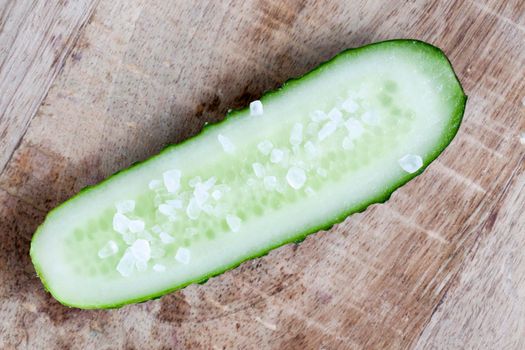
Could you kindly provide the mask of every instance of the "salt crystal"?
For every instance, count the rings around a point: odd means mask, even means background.
[[[183,264],[189,264],[191,258],[191,254],[190,250],[186,248],[180,247],[177,251],[175,257],[175,259],[179,262]]]
[[[199,217],[201,210],[197,202],[194,198],[192,198],[189,203],[187,207],[186,212],[187,215],[190,219],[195,220]]]
[[[322,168],[317,168],[316,172],[317,172],[318,175],[322,177],[326,177],[327,176],[327,172],[326,169]]]
[[[263,177],[265,173],[265,169],[263,165],[259,163],[255,162],[257,163],[253,163],[252,166],[254,172],[257,177]]]
[[[145,225],[144,221],[138,219],[136,220],[130,220],[129,223],[128,227],[131,232],[136,233],[144,231]]]
[[[202,207],[209,197],[209,194],[206,189],[204,185],[200,184],[197,184],[193,193],[196,204],[200,207]]]
[[[183,204],[181,199],[177,199],[173,200],[168,200],[167,199],[166,204],[176,209],[181,209]]]
[[[330,121],[323,125],[323,126],[319,132],[318,133],[318,138],[321,142],[322,141],[335,132],[337,128],[337,123],[333,122],[334,121]]]
[[[274,176],[265,176],[263,180],[264,185],[267,190],[273,190],[276,188],[277,184],[277,178]]]
[[[315,146],[313,142],[309,141],[307,141],[304,146],[305,150],[306,151],[308,155],[313,156],[317,155],[318,153],[317,147]]]
[[[162,182],[159,180],[151,180],[148,185],[149,189],[154,190],[160,189],[162,185]]]
[[[160,213],[166,216],[175,216],[176,214],[176,208],[168,204],[160,204],[158,208]]]
[[[328,119],[328,117],[324,112],[319,110],[316,110],[311,113],[310,117],[313,122],[320,122],[324,120]]]
[[[123,239],[126,244],[130,245],[137,239],[136,234],[133,233],[128,231],[128,232],[123,233],[122,236]]]
[[[286,179],[289,185],[296,190],[301,188],[304,184],[306,181],[306,175],[303,169],[298,167],[291,167],[288,171],[286,177]]]
[[[148,241],[143,239],[138,239],[132,244],[133,245],[129,248],[132,254],[136,261],[146,262],[150,260],[151,254],[151,250],[150,245]]]
[[[212,195],[212,197],[216,200],[220,200],[222,197],[222,192],[219,190],[214,190],[211,195]]]
[[[231,140],[227,137],[221,134],[218,135],[218,140],[222,147],[225,153],[231,154],[235,152],[235,147]]]
[[[359,106],[352,98],[349,98],[343,102],[341,107],[346,111],[349,113],[354,113],[358,110]]]
[[[369,125],[375,125],[379,124],[380,120],[378,114],[372,111],[366,111],[361,117],[361,118],[363,121],[365,123]]]
[[[128,248],[120,260],[116,268],[119,273],[123,276],[126,277],[130,276],[133,272],[135,267],[135,259],[129,248]]]
[[[264,155],[269,155],[273,147],[273,144],[268,140],[264,140],[257,145],[258,150]]]
[[[116,203],[116,206],[117,212],[121,213],[125,213],[132,212],[135,208],[135,201],[133,200],[124,200]]]
[[[419,155],[407,154],[398,160],[399,165],[400,165],[403,170],[409,173],[414,173],[420,169],[422,167],[423,163],[422,159]]]
[[[283,151],[280,149],[274,148],[271,153],[270,160],[273,163],[278,163],[282,161],[284,157],[284,151]]]
[[[354,118],[349,118],[344,124],[348,131],[348,135],[350,139],[354,139],[360,136],[364,131],[364,129],[362,123],[358,120]]]
[[[174,193],[179,190],[180,187],[181,171],[177,169],[172,169],[174,170],[169,170],[163,173],[163,179],[164,185],[169,193]]]
[[[191,179],[190,179],[188,183],[190,187],[195,187],[197,184],[202,182],[201,177],[199,176],[197,176],[195,177]]]
[[[251,102],[249,107],[250,109],[250,115],[254,116],[258,116],[263,115],[263,106],[261,101],[257,100],[252,102]]]
[[[121,213],[117,213],[114,215],[112,225],[113,223],[113,229],[117,232],[123,234],[128,230],[129,221],[130,221],[126,216]]]
[[[117,243],[112,240],[109,240],[98,252],[98,256],[102,259],[115,255],[119,250]]]
[[[226,217],[226,221],[228,225],[232,232],[238,232],[240,229],[241,223],[241,219],[237,216],[229,214]]]
[[[303,137],[303,124],[299,123],[295,123],[291,131],[289,141],[293,146],[296,146],[301,144]]]
[[[342,121],[342,114],[339,109],[335,108],[333,108],[328,114],[329,119],[337,125],[341,123]]]
[[[160,227],[161,226],[155,225],[150,229],[155,233],[160,234],[161,231],[162,233],[162,228]]]
[[[212,176],[202,184],[204,190],[208,191],[209,190],[214,186],[217,180],[215,176]]]
[[[152,269],[154,270],[152,271],[159,272],[163,272],[167,269],[166,268],[164,265],[160,264],[155,264]]]
[[[354,147],[352,139],[350,137],[346,136],[346,138],[345,136],[342,142],[342,145],[343,149],[348,150],[350,150]]]
[[[146,230],[143,230],[136,235],[138,239],[139,238],[146,239],[146,240],[151,241],[153,238],[150,233]]]
[[[159,235],[159,237],[162,243],[167,244],[173,243],[175,241],[174,237],[165,232],[161,232]]]
[[[521,132],[519,137],[520,141],[521,144],[524,145],[525,145],[525,132]],[[525,101],[525,98],[524,99]],[[525,103],[524,104],[525,106]]]

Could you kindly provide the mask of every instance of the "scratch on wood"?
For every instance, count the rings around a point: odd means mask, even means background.
[[[487,192],[484,188],[472,180],[462,175],[458,172],[452,169],[444,164],[438,159],[432,163],[434,169],[449,176],[458,180],[464,184],[474,189],[475,190],[484,194]]]

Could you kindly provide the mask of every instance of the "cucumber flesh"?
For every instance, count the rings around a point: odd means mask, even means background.
[[[369,204],[386,201],[394,190],[422,172],[424,168],[442,152],[457,132],[463,114],[466,97],[445,55],[438,49],[428,44],[412,40],[394,40],[347,50],[300,78],[288,82],[277,91],[268,93],[245,109],[231,112],[223,122],[205,127],[196,137],[163,150],[160,154],[115,175],[95,186],[88,188],[50,212],[34,236],[31,245],[31,257],[39,277],[55,298],[63,304],[81,308],[108,308],[151,299],[193,283],[203,281],[286,243],[302,240],[307,235],[341,221],[351,213],[364,210]]]

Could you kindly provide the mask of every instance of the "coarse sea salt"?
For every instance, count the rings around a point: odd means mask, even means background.
[[[126,277],[130,276],[133,272],[135,268],[135,265],[136,261],[132,254],[130,250],[130,248],[128,248],[120,260],[116,268],[116,269],[122,276]]]
[[[297,146],[301,144],[303,139],[303,124],[299,123],[295,123],[292,128],[291,131],[289,141],[292,146]]]
[[[277,184],[277,178],[274,176],[265,176],[263,180],[264,185],[267,190],[273,190],[276,188]]]
[[[265,172],[265,168],[264,167],[261,163],[256,162],[252,164],[252,168],[256,176],[260,178],[264,176]]]
[[[273,163],[280,163],[284,158],[284,151],[280,149],[276,148],[274,149],[273,149],[271,153],[270,160]]]
[[[330,122],[325,123],[321,129],[318,133],[318,139],[321,141],[325,140],[328,137],[336,131],[337,127],[337,123],[333,121],[328,121]]]
[[[366,124],[371,125],[378,125],[380,121],[379,115],[376,112],[372,111],[366,111],[361,117],[362,121]]]
[[[301,188],[304,184],[306,181],[306,176],[305,172],[302,168],[296,167],[291,167],[288,171],[286,177],[286,179],[289,185],[296,190]]]
[[[130,231],[134,233],[138,233],[143,231],[145,227],[145,225],[144,221],[138,219],[136,220],[129,220],[128,227]]]
[[[222,191],[221,191],[217,189],[218,190],[214,190],[211,195],[212,195],[212,198],[216,200],[220,200],[221,199],[223,194]]]
[[[109,240],[98,252],[98,254],[99,258],[104,259],[111,256],[115,255],[119,250],[117,243],[112,240]]]
[[[328,114],[329,119],[337,125],[341,123],[343,119],[342,118],[342,114],[340,110],[336,108],[333,108]]]
[[[217,138],[223,149],[223,151],[229,154],[233,154],[235,151],[235,146],[231,140],[227,137],[221,134],[219,134]]]
[[[163,173],[163,179],[164,185],[169,193],[174,193],[178,191],[180,187],[181,171],[177,169],[173,169],[167,171]]]
[[[176,214],[176,208],[168,204],[160,204],[158,208],[159,212],[164,215],[167,216],[175,216]]]
[[[135,201],[133,200],[123,200],[118,202],[117,202],[115,206],[117,210],[117,212],[121,213],[125,213],[132,212],[135,208]]]
[[[341,107],[347,112],[350,113],[354,113],[358,110],[359,106],[352,98],[349,98],[343,102]]]
[[[252,102],[251,102],[249,107],[250,109],[250,115],[255,116],[260,116],[264,114],[263,106],[262,102],[260,100],[256,100]]]
[[[230,214],[229,213],[226,217],[226,221],[229,227],[232,232],[238,232],[240,229],[241,224],[241,220],[238,216]]]
[[[423,163],[422,159],[419,155],[407,154],[398,160],[398,162],[401,168],[405,171],[409,173],[414,173],[420,169],[422,167]]]
[[[162,182],[159,180],[154,179],[149,182],[148,186],[150,190],[157,190],[161,188],[162,186]]]
[[[161,232],[159,235],[159,237],[162,243],[167,244],[173,243],[175,240],[176,239],[169,234],[165,232]]]
[[[358,120],[354,118],[349,118],[344,124],[347,129],[348,133],[348,137],[352,139],[359,138],[357,137],[361,136],[364,131],[364,129],[362,123]]]
[[[138,239],[132,244],[133,245],[129,248],[133,256],[136,261],[145,262],[149,261],[151,257],[151,250],[150,245],[148,241],[144,239]]]
[[[328,117],[325,112],[324,112],[320,110],[314,110],[310,115],[311,120],[314,122],[318,123],[324,120],[328,119]]]
[[[199,206],[197,202],[194,198],[192,198],[189,203],[186,209],[186,213],[189,218],[193,220],[196,220],[199,216],[201,212],[201,208]]]
[[[268,140],[263,140],[265,141],[261,141],[257,146],[258,150],[264,155],[269,155],[271,151],[273,148],[273,143]]]
[[[126,216],[121,213],[117,213],[114,215],[112,224],[115,231],[122,234],[126,233],[128,231],[129,221],[130,221]]]
[[[175,257],[176,260],[181,263],[186,265],[189,264],[189,263],[191,259],[191,253],[189,249],[183,247],[179,247],[177,251]]]

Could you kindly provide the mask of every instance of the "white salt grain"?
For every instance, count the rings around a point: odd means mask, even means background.
[[[129,221],[130,221],[126,216],[121,213],[117,213],[114,215],[112,225],[113,223],[113,229],[117,232],[123,234],[128,230]]]
[[[232,232],[238,232],[240,229],[241,223],[241,219],[238,217],[234,215],[228,214],[226,217],[226,221],[228,225]]]
[[[322,121],[328,119],[328,117],[324,112],[319,110],[316,110],[311,113],[310,117],[312,121],[317,123]]]
[[[149,189],[154,190],[160,189],[162,185],[162,182],[159,180],[151,180],[148,185]]]
[[[121,213],[125,213],[132,212],[135,208],[135,201],[133,200],[124,200],[116,203],[116,206],[117,212]]]
[[[306,175],[303,169],[302,169],[298,167],[291,167],[288,171],[286,177],[286,179],[289,185],[296,190],[301,188],[304,184],[306,181]]]
[[[123,276],[126,277],[130,276],[133,272],[135,267],[135,259],[129,248],[128,248],[121,259],[120,260],[116,268],[119,273]]]
[[[280,149],[274,148],[271,153],[270,160],[273,163],[278,163],[282,161],[284,157],[284,151],[283,151]]]
[[[297,146],[301,144],[303,139],[303,124],[299,123],[295,123],[291,130],[289,141],[293,146]]]
[[[264,176],[265,172],[265,169],[263,165],[257,162],[252,164],[252,168],[256,176],[260,178]]]
[[[175,241],[174,237],[165,232],[161,232],[159,235],[159,237],[162,243],[167,244],[173,243]]]
[[[349,113],[354,113],[358,110],[359,106],[352,98],[349,98],[343,102],[342,107],[343,109]]]
[[[264,155],[269,155],[273,147],[273,144],[268,140],[264,140],[257,145],[258,150]]]
[[[344,124],[348,131],[348,136],[352,139],[354,139],[360,136],[364,131],[364,129],[362,123],[358,120],[354,118],[349,118]]]
[[[525,132],[521,132],[519,137],[520,141],[521,144],[524,145],[525,145]],[[524,104],[525,106],[525,103]]]
[[[166,204],[176,209],[181,209],[183,204],[181,199],[177,199],[173,200],[168,200],[167,199]]]
[[[201,209],[194,198],[192,198],[189,203],[187,207],[186,212],[187,215],[190,219],[195,220],[199,217],[201,210]]]
[[[235,152],[235,147],[231,140],[227,137],[221,134],[218,135],[218,140],[222,147],[225,153],[231,154]]]
[[[335,132],[337,128],[337,123],[332,121],[330,121],[323,125],[323,126],[319,132],[318,133],[318,138],[321,142],[322,141]]]
[[[350,150],[354,147],[352,139],[349,137],[347,136],[343,138],[342,144],[342,148],[345,150]]]
[[[115,255],[119,250],[117,243],[112,240],[109,240],[98,252],[98,254],[99,258],[104,259],[111,256]]]
[[[417,155],[408,154],[398,160],[399,165],[400,165],[403,170],[409,173],[414,173],[422,167],[423,163],[422,158],[418,155]]]
[[[249,108],[250,106],[250,115],[254,116],[258,116],[263,115],[263,106],[261,101],[257,100],[252,102],[251,101]]]
[[[200,176],[197,176],[193,178],[188,181],[188,185],[193,188],[194,187],[199,183],[203,182],[202,181]]]
[[[161,226],[155,225],[150,229],[155,233],[160,234],[161,231],[162,233],[162,228],[160,227]]]
[[[136,267],[138,271],[145,271],[147,268],[147,262],[145,261],[136,261],[135,263],[135,267]]]
[[[372,125],[378,125],[380,121],[378,114],[372,111],[366,111],[361,117],[361,118],[365,124]]]
[[[129,248],[133,256],[136,261],[146,262],[150,260],[151,256],[151,250],[150,245],[148,241],[143,239],[138,239],[132,244],[133,245]]]
[[[134,233],[142,232],[144,230],[145,226],[145,225],[144,221],[140,220],[136,219],[138,220],[130,220],[128,226],[129,230]]]
[[[306,151],[308,155],[313,156],[317,155],[318,153],[317,147],[315,146],[313,142],[309,141],[307,141],[304,146],[305,150]]]
[[[155,264],[152,269],[154,270],[152,271],[159,272],[163,272],[167,269],[166,268],[164,265],[160,264]]]
[[[219,190],[214,190],[211,195],[212,195],[213,199],[218,200],[220,200],[222,197],[222,192]]]
[[[186,248],[180,247],[177,251],[175,257],[176,260],[181,263],[186,265],[189,264],[191,258],[191,254],[190,250]]]
[[[274,176],[265,176],[263,180],[264,185],[267,190],[273,190],[276,188],[277,184],[277,178]]]
[[[176,209],[172,206],[168,204],[160,204],[158,208],[160,213],[166,216],[175,216],[176,214]]]
[[[169,170],[163,173],[163,179],[164,185],[169,193],[174,193],[178,191],[180,187],[181,171],[177,169],[172,169],[174,170]]]
[[[329,119],[337,125],[341,123],[342,121],[342,114],[339,109],[335,108],[333,108],[328,114]]]
[[[206,187],[202,184],[197,184],[193,193],[196,203],[201,209],[204,204],[205,204],[209,197],[209,193],[207,192]]]
[[[306,189],[305,187],[305,193],[309,196],[311,196],[315,194],[315,192],[311,187],[307,187]]]

